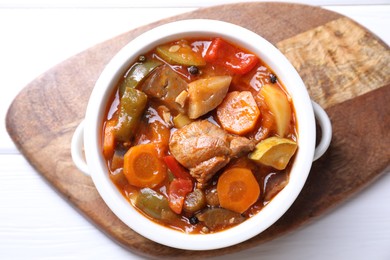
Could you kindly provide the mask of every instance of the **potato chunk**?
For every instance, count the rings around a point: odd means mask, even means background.
[[[231,76],[215,76],[209,78],[196,80],[188,84],[188,115],[190,119],[195,119],[201,116],[214,109],[222,102],[226,95],[228,91],[232,78]]]
[[[276,123],[277,129],[277,133],[280,137],[284,137],[288,132],[291,118],[291,109],[290,104],[286,95],[283,91],[277,88],[270,85],[264,85],[261,89],[259,94],[263,97],[265,102],[273,115],[274,115]]]

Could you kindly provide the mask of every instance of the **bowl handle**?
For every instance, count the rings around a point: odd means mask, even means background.
[[[316,120],[321,128],[322,132],[321,140],[320,141],[316,147],[315,150],[314,154],[313,161],[315,161],[321,157],[327,150],[330,144],[332,137],[332,128],[330,120],[327,114],[323,108],[317,103],[312,100],[312,104],[314,113]]]
[[[83,151],[84,141],[84,119],[78,126],[75,131],[72,137],[71,144],[71,153],[72,159],[74,163],[79,170],[86,175],[90,176],[90,175]]]

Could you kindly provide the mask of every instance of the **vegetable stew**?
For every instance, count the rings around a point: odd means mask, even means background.
[[[292,101],[276,74],[258,57],[249,51],[225,39],[218,38],[185,38],[163,44],[138,57],[119,81],[107,107],[106,118],[102,127],[102,153],[106,161],[110,178],[124,196],[137,210],[150,219],[162,225],[187,233],[213,233],[235,226],[259,212],[279,192],[288,184],[289,174],[297,147],[297,128]]]

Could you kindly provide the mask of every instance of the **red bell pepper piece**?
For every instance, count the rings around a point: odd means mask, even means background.
[[[204,57],[207,62],[213,62],[222,65],[234,73],[240,74],[244,74],[248,72],[255,67],[258,62],[258,58],[253,54],[247,53],[235,46],[234,46],[220,38],[215,38],[210,45]]]
[[[169,206],[175,213],[180,214],[182,210],[184,202],[186,195],[192,191],[193,187],[192,180],[188,179],[175,178],[170,184],[169,186],[168,193]]]
[[[168,188],[168,199],[170,208],[176,213],[179,214],[181,213],[186,195],[192,191],[193,187],[193,180],[191,176],[185,168],[181,165],[179,163],[173,156],[170,155],[163,158],[167,166],[174,176],[175,177],[170,184]]]
[[[191,176],[185,168],[181,165],[179,163],[172,155],[168,155],[163,158],[167,166],[172,173],[175,177],[176,178],[193,180]]]

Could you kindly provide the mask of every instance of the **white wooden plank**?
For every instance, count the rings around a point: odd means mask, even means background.
[[[83,217],[50,187],[45,180],[36,173],[21,155],[0,155],[0,259],[40,259],[44,258],[57,259],[98,259],[103,255],[108,256],[111,251],[113,256],[122,257],[128,256],[128,252],[112,241]]]
[[[164,8],[167,7],[201,7],[231,3],[237,3],[237,0],[216,0],[212,1],[206,0],[188,0],[184,1],[176,0],[167,0],[163,1],[157,0],[132,1],[122,0],[110,0],[112,1],[96,0],[36,0],[32,1],[26,0],[0,0],[0,7],[27,7],[50,8],[54,7],[59,8],[72,8],[76,7],[78,8],[82,7],[91,8],[132,7]],[[321,0],[302,0],[298,1],[294,0],[273,0],[273,2],[292,2],[294,3],[299,2],[312,5],[360,5],[371,4],[369,5],[378,4],[389,4],[389,0]],[[259,2],[259,0],[246,0],[246,2]]]
[[[70,259],[137,259],[138,257],[114,243],[84,218],[53,190],[47,184],[28,164],[21,155],[1,155],[0,163],[0,259],[35,259],[49,258]],[[328,214],[299,230],[283,237],[248,250],[215,259],[257,259],[261,258],[273,260],[280,259],[366,259],[370,257],[381,260],[388,259],[389,255],[388,244],[390,240],[390,208],[386,206],[390,198],[390,193],[388,188],[390,184],[390,174],[387,174],[357,196]]]
[[[0,107],[0,153],[15,153],[16,149],[5,129],[5,118],[7,110],[12,101],[22,88],[38,76],[57,64],[80,52],[96,44],[143,25],[174,15],[195,10],[191,8],[166,8],[164,12],[157,8],[148,10],[140,8],[120,9],[113,8],[109,9],[0,9],[0,33],[1,37],[0,50],[0,71],[5,72],[1,74],[0,81],[1,98]]]

